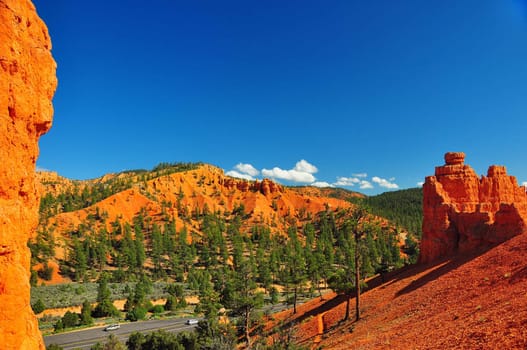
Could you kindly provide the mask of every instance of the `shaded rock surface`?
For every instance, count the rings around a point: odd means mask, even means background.
[[[527,218],[527,198],[525,187],[519,186],[515,177],[507,175],[505,166],[489,166],[487,175],[479,178],[471,167],[464,164],[464,154],[460,152],[445,153],[445,165],[436,167],[434,176],[427,177],[423,189],[423,235],[421,243],[420,262],[428,262],[443,256],[447,256],[459,252],[467,252],[480,247],[484,248],[504,241],[514,236],[524,232]]]
[[[38,221],[38,201],[34,176],[36,159],[38,155],[38,138],[50,128],[53,111],[51,101],[57,83],[55,73],[56,66],[50,52],[51,45],[46,26],[38,16],[33,4],[27,0],[0,0],[0,164],[0,254],[0,337],[2,349],[44,349],[43,343],[36,319],[31,309],[29,277],[30,253],[26,244]]]

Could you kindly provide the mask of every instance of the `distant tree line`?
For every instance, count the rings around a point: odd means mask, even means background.
[[[422,215],[423,217],[422,204],[423,192],[422,188],[414,188],[403,190],[386,192],[375,196],[353,199],[352,201],[358,204],[368,207],[372,214],[386,218],[407,230],[415,236],[420,239],[422,232]]]

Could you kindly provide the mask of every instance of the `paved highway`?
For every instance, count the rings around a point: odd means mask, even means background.
[[[169,319],[167,320],[153,320],[141,322],[125,323],[121,324],[119,329],[112,331],[104,331],[104,327],[98,327],[71,332],[53,335],[44,337],[45,344],[48,346],[52,344],[56,344],[60,346],[65,350],[70,350],[77,349],[88,350],[98,342],[102,343],[106,342],[108,335],[113,334],[118,337],[121,342],[125,343],[131,333],[136,331],[143,332],[153,331],[163,329],[169,332],[178,332],[186,330],[193,330],[197,325],[185,325],[186,319]]]
[[[104,331],[104,327],[97,327],[53,335],[44,337],[46,346],[53,344],[59,345],[65,350],[70,350],[77,349],[88,350],[98,342],[102,343],[106,342],[107,338],[110,334],[116,335],[121,342],[125,343],[131,333],[136,331],[143,332],[156,331],[154,330],[163,329],[169,332],[178,332],[186,330],[193,330],[197,325],[185,325],[187,318],[181,319],[153,320],[121,324],[119,329],[112,331]],[[269,313],[275,313],[291,307],[291,305],[279,304],[268,306],[263,308],[264,312]],[[299,301],[298,305],[302,304]]]

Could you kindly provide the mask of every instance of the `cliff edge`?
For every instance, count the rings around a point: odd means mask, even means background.
[[[523,233],[526,227],[527,213],[527,197],[525,187],[518,185],[515,177],[507,175],[505,166],[489,166],[487,175],[479,178],[471,167],[464,164],[465,154],[460,152],[445,153],[445,165],[436,167],[434,176],[427,177],[423,187],[423,235],[420,249],[420,261],[426,263],[441,257],[470,251],[479,248],[485,248],[504,241],[516,235]]]
[[[57,83],[55,73],[56,65],[51,55],[51,44],[46,26],[38,16],[34,5],[28,0],[0,0],[0,82],[0,180],[0,337],[3,349],[45,349],[37,322],[30,305],[30,286],[29,282],[30,252],[26,244],[37,224],[39,202],[35,187],[35,164],[38,153],[38,138],[51,127],[53,110],[51,102]]]

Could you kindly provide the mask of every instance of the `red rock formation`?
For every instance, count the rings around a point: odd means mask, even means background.
[[[261,193],[265,196],[274,195],[272,194],[278,193],[282,193],[284,188],[280,185],[266,178],[264,178],[261,182],[255,181],[254,186],[255,190]]]
[[[479,247],[485,247],[502,242],[525,231],[527,219],[527,198],[525,187],[518,185],[515,176],[508,176],[504,166],[490,166],[487,176],[478,177],[470,166],[464,164],[464,153],[445,153],[445,165],[436,167],[435,176],[427,176],[423,189],[423,235],[421,243],[420,262],[428,262],[440,257],[449,255],[459,252],[466,252]]]
[[[51,102],[56,86],[55,64],[50,53],[51,45],[46,26],[37,15],[35,8],[29,0],[0,0],[0,183],[0,347],[4,349],[43,349],[44,347],[36,319],[30,307],[30,290],[29,279],[30,253],[26,244],[37,223],[38,197],[36,193],[34,180],[35,162],[38,155],[38,138],[50,128],[53,112]]]
[[[260,182],[257,180],[253,182],[246,180],[229,177],[226,177],[219,182],[227,189],[236,189],[242,192],[259,192],[266,196],[274,194],[283,192],[283,186],[276,183],[269,179],[265,178]]]

